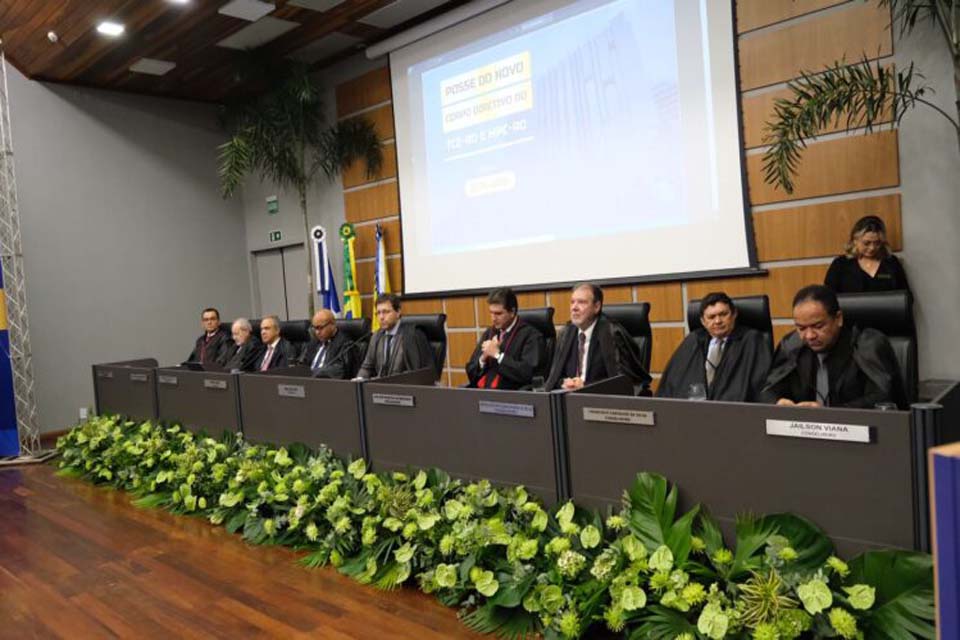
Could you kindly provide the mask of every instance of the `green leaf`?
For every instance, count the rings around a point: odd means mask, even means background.
[[[649,550],[654,550],[663,545],[668,546],[673,554],[676,566],[681,567],[686,563],[691,547],[692,525],[700,507],[695,507],[674,522],[677,504],[678,492],[675,486],[668,488],[666,478],[655,474],[640,473],[626,495],[629,508],[629,525],[632,532]]]
[[[885,640],[909,640],[916,637],[932,639],[936,637],[934,622],[935,618],[932,559],[928,554],[903,551],[871,551],[858,556],[849,563],[851,572],[847,581],[854,584],[867,584],[876,588],[876,598],[873,608],[861,617],[863,631],[867,638]]]
[[[511,608],[519,606],[525,596],[529,591],[533,584],[536,574],[532,572],[519,579],[514,575],[506,572],[502,572],[497,575],[500,586],[497,592],[487,601],[498,606]]]
[[[170,504],[170,499],[168,494],[154,494],[146,495],[132,502],[134,506],[142,508],[156,508]]]
[[[460,618],[464,625],[478,633],[489,634],[494,634],[498,637],[508,640],[521,640],[535,637],[541,628],[537,616],[526,611],[521,607],[509,608],[502,608],[488,602],[483,605],[464,615]]]
[[[640,611],[644,614],[637,618],[640,622],[639,626],[629,635],[630,640],[643,640],[651,638],[661,639],[674,638],[683,634],[688,634],[693,637],[697,638],[701,637],[696,626],[689,621],[683,613],[659,605],[651,605]]]
[[[736,544],[733,561],[726,572],[721,571],[727,578],[733,580],[743,577],[753,571],[759,569],[762,558],[762,552],[770,537],[778,533],[777,523],[773,521],[768,521],[762,518],[757,518],[749,514],[744,514],[737,517],[736,526]]]
[[[788,539],[791,547],[798,553],[797,558],[789,563],[791,570],[813,572],[820,568],[827,559],[834,554],[834,547],[832,542],[822,530],[810,521],[794,514],[780,513],[765,516],[759,520],[758,527],[765,529],[771,524],[776,530],[776,534]]]

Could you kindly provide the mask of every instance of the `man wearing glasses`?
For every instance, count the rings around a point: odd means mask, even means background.
[[[299,363],[309,367],[313,376],[318,377],[344,379],[352,377],[355,366],[352,347],[344,333],[338,330],[334,314],[329,309],[320,309],[313,317],[311,322],[314,339],[309,343]]]
[[[204,334],[197,338],[194,349],[188,357],[188,361],[208,365],[216,364],[222,366],[230,354],[232,341],[230,335],[220,329],[220,318],[218,310],[214,308],[207,308],[202,311],[201,322]]]

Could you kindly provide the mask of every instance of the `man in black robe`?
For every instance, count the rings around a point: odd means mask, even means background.
[[[357,375],[360,380],[388,376],[434,366],[432,351],[425,334],[414,325],[402,323],[401,300],[396,294],[382,294],[377,298],[376,313],[381,326],[371,339],[365,357]]]
[[[314,377],[345,379],[352,377],[355,366],[355,360],[353,354],[353,346],[343,332],[339,331],[334,314],[328,309],[320,309],[313,317],[311,323],[315,339],[310,342],[305,350],[299,364],[309,367]]]
[[[226,351],[227,356],[225,362],[224,369],[231,372],[247,372],[255,370],[258,360],[263,356],[263,346],[258,337],[253,334],[252,326],[247,318],[239,318],[232,323],[231,330],[234,346]]]
[[[782,405],[872,408],[879,403],[893,403],[902,408],[906,408],[906,398],[895,354],[886,336],[876,330],[845,326],[836,296],[830,288],[820,285],[812,285],[800,290],[794,298],[793,312],[796,329],[780,341],[762,396],[763,401]]]
[[[188,357],[187,362],[196,362],[206,365],[223,365],[229,355],[231,340],[227,333],[220,328],[220,318],[219,311],[215,308],[207,308],[202,311],[200,322],[205,333],[196,339],[194,348]]]
[[[515,390],[530,386],[533,378],[544,364],[546,350],[544,337],[537,329],[523,322],[518,316],[518,302],[515,294],[509,287],[492,291],[487,298],[492,326],[485,331],[465,367],[471,388]]]
[[[545,387],[549,390],[556,389],[575,390],[587,385],[620,375],[625,375],[644,392],[652,379],[643,365],[639,349],[631,337],[622,326],[602,313],[603,293],[599,286],[591,283],[583,283],[575,286],[572,292],[570,306],[571,321],[567,323],[559,338],[548,378]]]
[[[737,309],[733,301],[724,293],[710,293],[700,301],[700,318],[702,326],[691,332],[683,341],[671,358],[662,376],[657,393],[658,397],[691,398],[691,386],[699,386],[709,400],[756,402],[765,383],[772,357],[769,339],[760,332],[737,324]]]

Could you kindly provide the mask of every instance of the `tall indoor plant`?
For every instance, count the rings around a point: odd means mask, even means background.
[[[232,137],[219,147],[219,171],[224,198],[232,196],[251,172],[276,184],[279,188],[295,190],[298,195],[305,239],[309,238],[307,191],[323,176],[330,180],[358,159],[365,162],[368,175],[374,175],[380,170],[383,160],[382,149],[373,124],[364,117],[349,118],[328,126],[325,120],[320,88],[304,63],[287,61],[269,71],[267,89],[263,93],[225,106],[224,122]],[[305,253],[308,279],[308,307],[311,317],[315,310],[314,300],[316,291],[310,253],[308,249]]]

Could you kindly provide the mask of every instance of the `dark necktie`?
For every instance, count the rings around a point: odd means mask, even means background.
[[[318,349],[312,364],[311,367],[312,370],[316,370],[322,367],[325,352],[327,344],[326,342],[319,342]]]
[[[719,367],[722,356],[724,343],[724,339],[711,339],[707,354],[705,366],[706,382],[708,388],[712,387],[717,369]]]
[[[818,353],[818,368],[816,378],[816,389],[817,401],[824,406],[829,406],[829,376],[827,366],[825,362],[828,354],[824,353]]]
[[[385,334],[385,346],[383,360],[381,370],[381,375],[385,375],[389,372],[390,360],[393,335],[388,333],[389,334]]]
[[[577,369],[576,377],[583,377],[584,367],[585,363],[584,362],[586,339],[586,333],[580,330],[578,338],[578,346]]]

